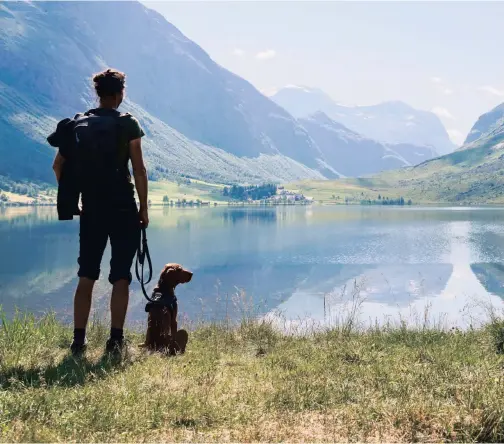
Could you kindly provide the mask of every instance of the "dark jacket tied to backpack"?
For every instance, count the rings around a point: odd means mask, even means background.
[[[65,160],[58,185],[57,204],[58,220],[72,220],[74,216],[81,214],[79,208],[80,190],[77,181],[77,175],[75,157],[76,146],[74,132],[73,134],[75,119],[66,118],[59,122],[55,132],[50,135],[47,140],[51,146],[58,148],[60,153]]]
[[[128,123],[133,118],[128,114],[122,114],[114,110],[98,109],[89,111],[83,114],[78,114],[72,119],[67,118],[59,122],[55,131],[47,139],[50,145],[58,148],[61,155],[65,160],[62,169],[58,187],[57,208],[59,220],[72,220],[74,216],[80,214],[78,204],[81,197],[83,208],[91,210],[105,208],[120,208],[134,203],[134,193],[128,166],[129,157],[128,146]]]

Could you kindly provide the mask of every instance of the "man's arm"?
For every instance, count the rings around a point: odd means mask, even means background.
[[[61,175],[62,168],[65,161],[64,157],[58,152],[54,160],[53,164],[53,168],[56,178],[57,182],[59,183]]]
[[[149,223],[148,214],[148,180],[147,173],[143,159],[141,143],[141,139],[137,138],[129,142],[129,148],[133,171],[134,180],[140,203],[140,216],[142,224],[147,227]]]

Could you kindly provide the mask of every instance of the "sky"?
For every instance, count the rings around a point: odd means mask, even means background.
[[[219,64],[249,81],[264,94],[269,95],[281,87],[292,84],[320,88],[338,102],[351,105],[368,105],[391,100],[401,100],[418,109],[430,110],[438,115],[455,143],[461,144],[479,116],[504,101],[504,57],[500,48],[504,38],[503,24],[504,2],[395,2],[235,1],[218,2],[204,1],[143,2],[162,14],[188,37],[196,42]]]

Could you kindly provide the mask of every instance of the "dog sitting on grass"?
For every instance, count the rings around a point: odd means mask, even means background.
[[[178,306],[177,299],[175,295],[175,288],[180,284],[184,284],[191,281],[193,273],[184,269],[180,264],[167,264],[162,271],[157,285],[153,292],[153,298],[156,302],[155,303],[149,302],[146,307],[146,312],[148,312],[148,323],[145,342],[141,346],[152,351],[161,351],[173,355],[180,353],[184,353],[188,340],[188,333],[184,330],[178,330],[177,320],[178,312]]]

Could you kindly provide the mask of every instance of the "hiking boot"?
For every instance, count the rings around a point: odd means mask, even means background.
[[[123,339],[118,339],[110,338],[107,340],[106,347],[106,353],[111,354],[118,355],[122,353],[126,347],[126,341]]]
[[[84,343],[77,343],[73,341],[70,347],[71,352],[73,357],[77,358],[82,356],[86,351],[87,347],[87,338]]]

